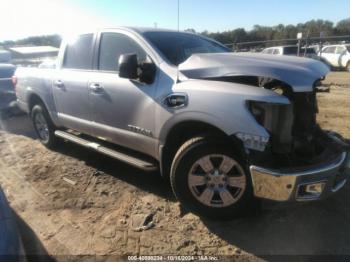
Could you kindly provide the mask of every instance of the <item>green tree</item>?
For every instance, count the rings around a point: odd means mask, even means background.
[[[349,18],[342,20],[338,22],[335,28],[335,33],[338,35],[350,35],[350,18]]]

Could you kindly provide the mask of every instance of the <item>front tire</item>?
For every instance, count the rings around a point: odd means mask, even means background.
[[[52,149],[56,147],[60,139],[56,137],[54,133],[56,129],[50,118],[49,114],[46,109],[42,104],[37,104],[32,108],[31,112],[31,116],[34,128],[38,137],[40,142],[45,146],[48,148]]]
[[[172,164],[170,177],[171,181],[171,185],[174,193],[181,203],[192,211],[200,215],[214,219],[229,219],[245,215],[252,206],[253,201],[251,181],[249,173],[246,170],[244,162],[242,158],[227,141],[218,138],[198,137],[188,141],[181,146],[176,155]]]

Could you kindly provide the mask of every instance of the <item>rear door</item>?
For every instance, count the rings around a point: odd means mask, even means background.
[[[337,57],[335,53],[336,47],[337,46],[328,46],[330,47],[326,47],[322,52],[322,58],[323,58],[332,66],[336,67],[338,66]]]
[[[89,134],[91,133],[90,123],[91,119],[91,114],[88,87],[88,80],[92,69],[94,41],[94,34],[83,34],[67,44],[64,53],[63,61],[60,69],[58,69],[53,79],[53,92],[59,120],[65,127]]]

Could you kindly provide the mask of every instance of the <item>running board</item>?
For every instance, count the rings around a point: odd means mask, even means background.
[[[106,147],[101,145],[98,143],[87,140],[70,133],[62,131],[56,130],[55,133],[56,136],[85,147],[93,150],[113,158],[118,160],[129,164],[140,169],[148,171],[153,171],[157,169],[157,165],[151,162],[140,159],[135,157]]]

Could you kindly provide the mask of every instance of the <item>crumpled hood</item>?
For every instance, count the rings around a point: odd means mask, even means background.
[[[215,53],[211,54],[195,54],[188,58],[186,61],[179,65],[179,69],[186,77],[196,79],[230,76],[255,76],[273,78],[284,82],[290,85],[295,92],[307,92],[312,91],[313,85],[315,81],[325,76],[330,72],[329,68],[321,62],[312,59],[288,56],[271,55],[251,53]]]

